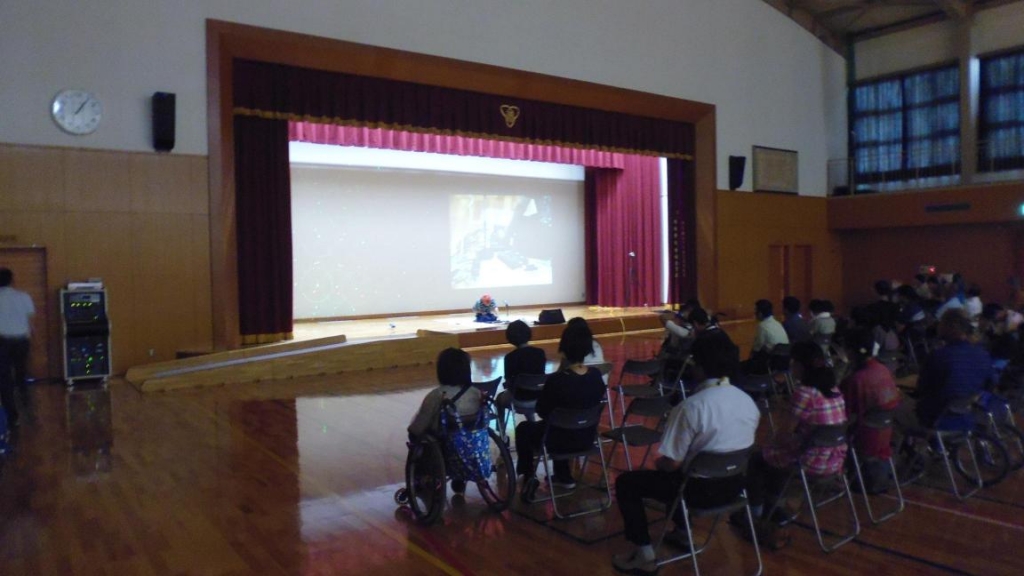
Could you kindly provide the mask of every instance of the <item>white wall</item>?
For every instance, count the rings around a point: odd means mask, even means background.
[[[953,22],[943,22],[932,25],[915,28],[902,32],[860,42],[856,46],[856,75],[858,79],[866,79],[910,69],[929,66],[957,59],[956,26]],[[975,51],[979,54],[1024,45],[1024,2],[1016,2],[976,13],[971,35]]]
[[[206,154],[204,19],[214,18],[544,73],[716,104],[717,108],[718,183],[723,189],[728,183],[727,155],[749,156],[752,144],[799,150],[801,193],[824,195],[827,157],[840,155],[845,143],[845,99],[841,97],[844,76],[842,59],[778,11],[758,0],[557,0],[293,0],[289,2],[270,0],[91,0],[39,0],[0,3],[0,142],[124,150],[150,150],[148,98],[156,90],[178,94],[177,153]],[[107,111],[102,127],[90,137],[72,137],[59,132],[48,117],[48,102],[60,88],[79,87],[97,91]]]

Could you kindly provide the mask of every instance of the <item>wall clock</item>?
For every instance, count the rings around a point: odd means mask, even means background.
[[[51,107],[51,115],[58,127],[71,135],[83,135],[92,133],[98,128],[102,119],[103,109],[102,104],[95,94],[84,90],[72,89],[61,90],[54,98]]]

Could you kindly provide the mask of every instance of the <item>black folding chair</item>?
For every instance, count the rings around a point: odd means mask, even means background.
[[[693,564],[696,576],[700,576],[700,569],[696,557],[705,550],[711,539],[721,517],[745,508],[751,534],[757,533],[745,489],[741,491],[733,501],[721,506],[707,508],[688,506],[683,496],[687,483],[691,478],[714,479],[725,479],[745,474],[751,448],[725,453],[702,452],[695,457],[686,469],[686,476],[674,501],[668,510],[664,529],[658,539],[655,549],[656,557],[663,543],[676,510],[680,508],[689,543],[689,551],[684,553],[657,560],[658,567],[689,557]],[[695,547],[691,518],[713,517],[713,523],[700,547]],[[763,564],[756,536],[753,541],[758,564],[758,568],[754,576],[759,576],[763,571]]]
[[[769,396],[772,392],[772,380],[770,376],[766,375],[742,375],[734,380],[734,385],[745,392],[752,397],[763,415],[767,416],[772,437],[776,432],[773,417],[769,400]]]
[[[654,445],[660,442],[664,423],[672,407],[667,398],[662,396],[648,398],[636,398],[631,402],[623,416],[622,425],[601,433],[601,437],[612,441],[612,449],[608,456],[609,462],[613,461],[615,450],[620,443],[624,446],[627,469],[631,471],[633,467],[630,451],[630,447],[647,447],[640,468],[644,467]],[[657,423],[653,428],[640,424],[627,424],[629,416],[638,416],[646,419],[657,418]]]
[[[876,518],[872,509],[855,443],[851,441],[849,450],[860,486],[866,508],[871,522],[876,525],[888,520],[904,510],[905,503],[894,461],[891,455],[888,459],[888,463],[898,498],[898,503],[895,509]],[[892,429],[894,421],[894,410],[872,410],[866,414],[861,421],[854,423],[853,429],[862,428],[877,430]]]
[[[551,501],[555,516],[560,519],[566,519],[604,511],[610,507],[612,502],[611,488],[607,470],[607,463],[596,431],[589,447],[583,450],[571,452],[553,452],[548,449],[547,443],[548,437],[552,430],[576,430],[597,427],[604,406],[600,405],[587,409],[570,409],[558,408],[554,410],[545,418],[546,427],[542,443],[542,460],[550,495],[540,499],[531,499],[531,503],[547,501]],[[549,466],[549,461],[566,460],[585,458],[584,463],[589,462],[589,457],[596,453],[599,457],[604,482],[589,486],[606,494],[601,498],[596,507],[584,508],[571,513],[564,514],[558,507],[558,500],[571,494],[556,494],[552,472]],[[577,484],[584,485],[583,471]]]
[[[663,361],[656,359],[650,360],[626,360],[620,372],[619,381],[615,388],[619,395],[620,405],[620,414],[626,414],[625,398],[649,398],[664,395],[659,378],[663,370]],[[643,377],[651,380],[646,384],[625,384],[624,380],[628,377],[637,378]]]
[[[803,465],[800,458],[784,484],[778,498],[766,517],[771,518],[772,514],[780,505],[792,480],[798,475],[802,482],[806,498],[819,544],[824,552],[829,553],[856,538],[860,531],[860,525],[850,487],[842,467],[837,473],[823,476],[809,475]],[[848,502],[853,527],[849,533],[839,536],[838,540],[830,545],[826,545],[823,532],[816,512],[826,505],[845,496]],[[834,448],[847,444],[846,424],[816,426],[810,433],[805,441],[803,448],[804,452],[818,448]],[[815,502],[813,488],[824,487],[841,481],[842,488],[839,492],[830,496],[819,502]]]
[[[974,439],[975,433],[971,428],[950,430],[935,428],[916,427],[904,430],[904,444],[900,450],[906,450],[915,439],[929,443],[933,441],[938,447],[937,455],[943,462],[951,487],[952,492],[957,499],[963,501],[977,493],[985,484],[974,448]],[[962,493],[954,475],[952,460],[957,457],[956,452],[962,447],[966,447],[971,461],[974,473],[973,479],[964,474],[966,481],[974,485]],[[967,397],[952,401],[946,406],[937,422],[945,417],[970,415],[974,409],[974,397]],[[921,469],[903,481],[905,485],[920,479],[927,469],[922,465]],[[1004,446],[997,443],[988,447],[993,450],[1001,450],[1004,465],[1008,467],[1008,457]],[[950,447],[955,448],[951,453]]]

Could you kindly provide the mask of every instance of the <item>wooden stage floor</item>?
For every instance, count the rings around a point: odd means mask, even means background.
[[[403,483],[406,425],[433,380],[433,366],[424,366],[143,395],[122,380],[113,380],[107,390],[66,389],[53,383],[33,386],[30,409],[0,478],[0,571],[1,575],[140,574],[412,574],[613,574],[610,556],[625,549],[618,509],[575,520],[553,521],[547,506],[519,504],[501,515],[490,512],[472,486],[464,499],[453,498],[440,526],[420,527],[395,506],[391,496]],[[858,540],[826,556],[803,521],[792,532],[792,544],[784,550],[764,553],[766,574],[1021,574],[1024,558],[1016,548],[1024,534],[1024,476],[1019,471],[1000,484],[961,504],[933,480],[906,488],[907,511],[877,528],[866,523]],[[723,524],[700,561],[703,573],[715,575],[753,573],[752,547]],[[659,333],[602,337],[605,355],[619,366],[624,359],[649,357],[659,344]],[[502,349],[473,350],[475,377],[482,379],[500,374]],[[663,568],[662,574],[688,574],[692,569],[686,562]],[[843,520],[840,509],[824,509],[828,526]],[[784,405],[774,408],[780,427],[787,428]],[[874,498],[879,507],[893,503],[888,496]],[[555,343],[542,345],[554,357]]]
[[[413,336],[422,331],[459,334],[502,331],[509,321],[522,320],[532,326],[542,308],[501,308],[499,316],[500,323],[489,324],[475,322],[473,312],[446,314],[399,315],[391,317],[354,320],[322,321],[297,321],[294,326],[294,341],[305,341],[341,335],[345,335],[349,342],[355,342]],[[566,320],[578,316],[599,324],[612,320],[623,322],[627,319],[651,321],[662,308],[580,306],[561,307]]]

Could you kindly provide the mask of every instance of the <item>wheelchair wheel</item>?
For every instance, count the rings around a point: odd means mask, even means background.
[[[405,498],[419,524],[429,525],[438,521],[444,509],[446,497],[446,476],[444,459],[439,443],[433,438],[411,445],[406,464],[406,487]]]
[[[515,492],[516,478],[513,460],[507,442],[496,432],[492,429],[488,429],[489,440],[492,468],[490,477],[477,483],[481,495],[491,509],[500,513],[508,507]]]
[[[993,432],[995,437],[1004,445],[1008,453],[1009,459],[1009,468],[1012,472],[1021,469],[1024,464],[1024,433],[1014,426],[1006,423],[1000,423]]]
[[[975,475],[975,471],[968,446],[968,441],[973,449],[981,476],[981,486],[987,487],[997,484],[1006,476],[1010,467],[1010,457],[1006,447],[1001,441],[985,432],[974,432],[968,440],[957,440],[954,445],[948,447],[950,451],[954,466],[958,473],[970,482],[976,484],[978,479]]]

